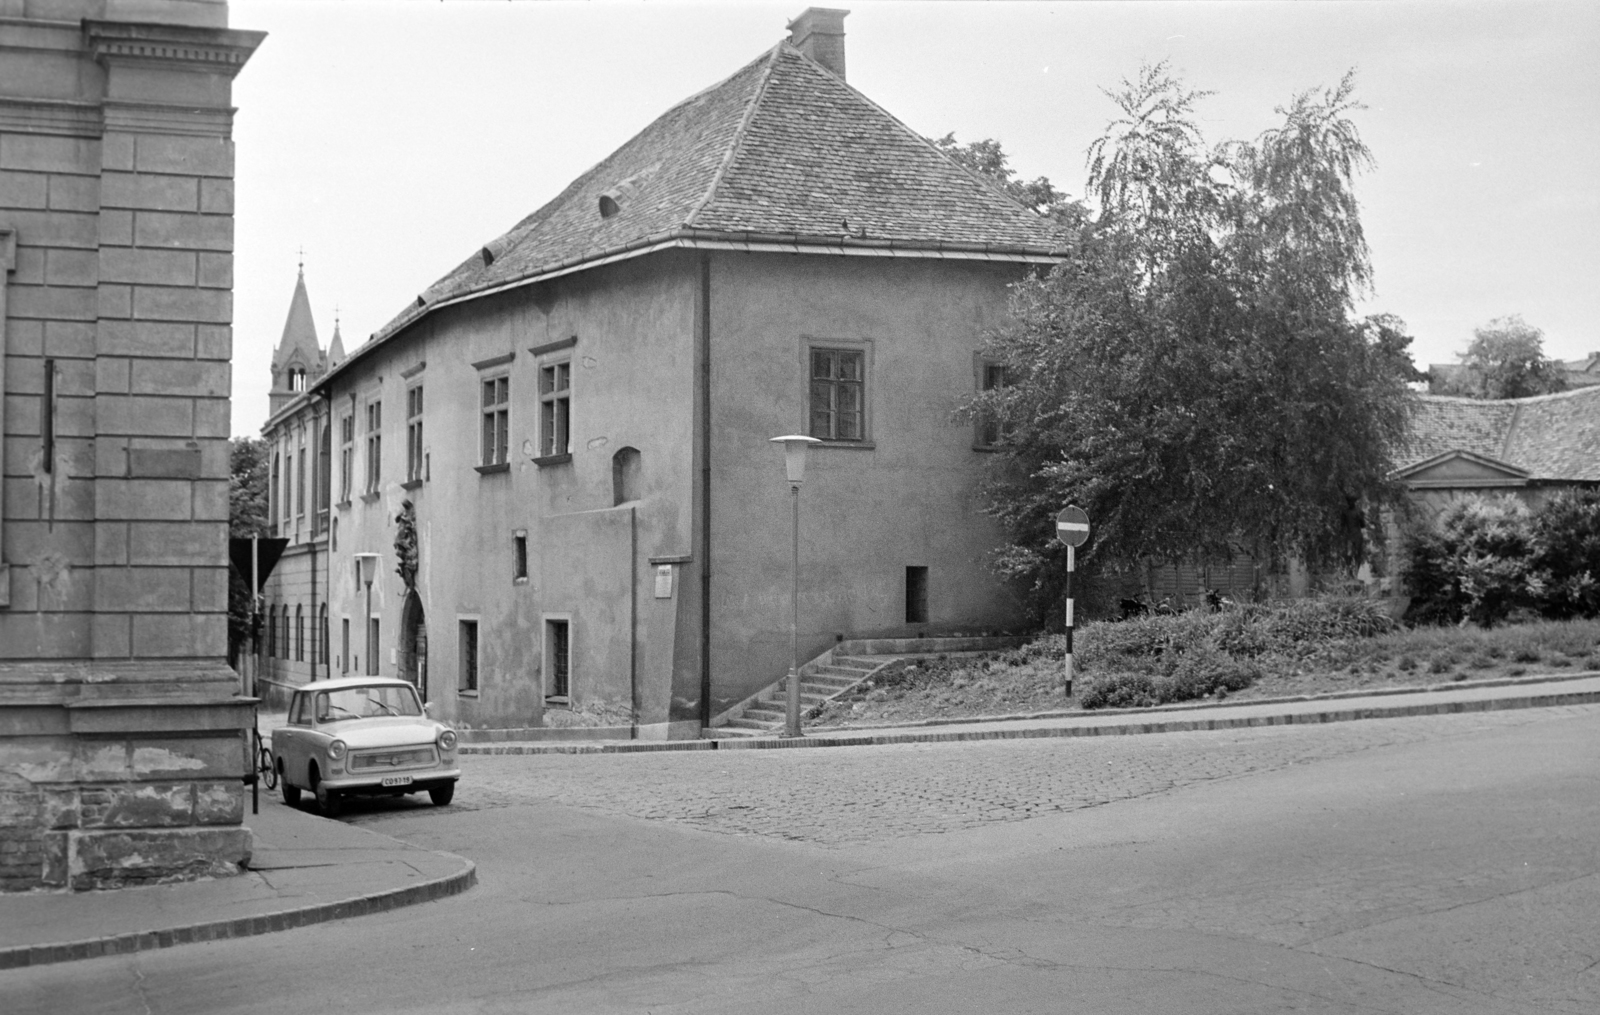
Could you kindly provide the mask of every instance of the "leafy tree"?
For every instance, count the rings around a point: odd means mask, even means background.
[[[1474,338],[1460,358],[1464,367],[1463,376],[1440,379],[1435,388],[1439,393],[1489,399],[1518,398],[1562,391],[1566,388],[1565,378],[1559,362],[1543,356],[1542,331],[1524,321],[1519,314],[1491,320],[1487,325],[1474,329]]]
[[[244,437],[230,441],[229,537],[270,536],[269,500],[268,447],[263,439]],[[242,576],[230,567],[229,576],[229,659],[236,659],[242,646],[248,642],[250,635],[251,593],[248,576]]]
[[[1047,177],[1041,176],[1031,181],[1018,178],[999,142],[993,139],[986,139],[965,144],[958,143],[953,132],[931,142],[963,167],[994,182],[1009,195],[1036,213],[1066,227],[1078,229],[1087,221],[1087,212],[1083,205],[1055,187]]]
[[[1349,115],[1358,107],[1349,75],[1333,89],[1303,93],[1278,110],[1282,123],[1253,141],[1206,147],[1194,110],[1205,93],[1186,90],[1161,64],[1110,94],[1120,113],[1088,151],[1089,190],[1100,206],[1083,242],[1066,262],[1013,286],[1009,320],[987,342],[986,354],[1006,365],[1008,385],[975,396],[969,414],[1000,431],[1002,448],[987,483],[988,506],[1009,532],[998,568],[1023,583],[1041,614],[1060,592],[1065,552],[1054,541],[1052,516],[1069,501],[1086,508],[1094,524],[1091,552],[1100,559],[1201,559],[1227,556],[1236,546],[1321,564],[1360,558],[1368,513],[1397,493],[1386,478],[1409,412],[1411,367],[1403,324],[1391,316],[1355,319],[1352,306],[1372,277],[1352,181],[1371,159]]]

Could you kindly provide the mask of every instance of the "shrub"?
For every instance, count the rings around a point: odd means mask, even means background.
[[[1544,615],[1557,619],[1600,616],[1600,493],[1563,491],[1544,504],[1533,517],[1531,572],[1539,608]]]
[[[1409,533],[1405,580],[1414,598],[1409,618],[1421,622],[1457,622],[1466,618],[1485,627],[1507,618],[1513,609],[1531,604],[1539,582],[1530,584],[1534,528],[1530,511],[1521,501],[1510,497],[1468,497],[1451,505],[1432,527],[1418,527]]]
[[[1091,680],[1080,697],[1080,705],[1085,709],[1149,707],[1159,703],[1152,678],[1147,674],[1122,672],[1111,674]]]

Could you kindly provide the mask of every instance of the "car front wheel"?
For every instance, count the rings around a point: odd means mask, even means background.
[[[436,806],[446,806],[452,801],[456,783],[452,781],[439,786],[429,788],[428,792],[432,803]]]
[[[342,801],[341,796],[338,792],[327,787],[320,778],[320,773],[313,767],[311,771],[312,790],[315,796],[319,810],[323,816],[331,818],[338,816],[342,808]]]

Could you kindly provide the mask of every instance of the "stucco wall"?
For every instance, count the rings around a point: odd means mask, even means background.
[[[543,627],[547,615],[568,615],[573,626],[573,705],[603,700],[629,707],[630,659],[649,657],[664,674],[639,678],[669,685],[675,650],[661,648],[676,630],[657,616],[659,605],[635,611],[629,635],[626,576],[651,574],[650,556],[688,554],[691,544],[694,261],[686,257],[662,256],[617,265],[441,310],[333,377],[335,486],[338,490],[338,417],[377,392],[384,403],[383,484],[378,495],[333,508],[340,525],[338,550],[330,555],[334,652],[340,652],[340,619],[351,618],[352,652],[364,653],[363,604],[353,573],[353,553],[381,554],[380,580],[373,585],[373,611],[380,619],[380,673],[394,675],[404,593],[395,571],[394,518],[407,498],[416,508],[419,543],[419,593],[428,622],[430,696],[439,717],[481,728],[540,725],[544,700]],[[539,361],[529,350],[577,335],[576,345],[553,354],[572,362],[572,457],[566,463],[538,465]],[[511,376],[510,469],[480,474],[480,381],[503,370]],[[427,479],[415,489],[405,489],[405,387],[416,380],[424,384]],[[614,511],[612,457],[623,446],[641,452],[641,494],[632,506]],[[479,687],[476,694],[460,690],[459,631],[463,618],[479,623]],[[529,540],[529,581],[518,583],[513,574],[513,537],[520,530]],[[656,694],[640,701],[643,722],[664,722],[666,701]],[[358,424],[356,438],[357,491],[364,473],[364,434]],[[511,362],[481,369],[473,364],[509,355]]]
[[[897,635],[1004,627],[1016,621],[1014,600],[989,572],[987,554],[1001,538],[995,524],[980,512],[978,484],[987,455],[974,449],[974,429],[952,415],[976,387],[974,358],[985,331],[1003,319],[1007,284],[1021,275],[1018,266],[961,261],[718,255],[712,265],[712,649],[713,711],[718,711],[782,676],[788,667],[790,602],[790,491],[774,436],[807,432],[807,344],[859,343],[868,350],[868,446],[814,446],[801,494],[800,643],[806,659],[828,648],[838,636]],[[906,624],[905,567],[928,567],[928,623]]]

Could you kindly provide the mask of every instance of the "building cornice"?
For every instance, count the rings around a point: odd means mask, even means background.
[[[83,34],[93,57],[103,65],[124,64],[158,64],[164,67],[235,75],[266,36],[266,32],[149,23],[104,21],[85,19],[82,24]]]

